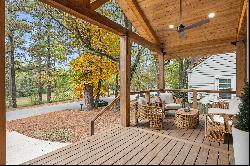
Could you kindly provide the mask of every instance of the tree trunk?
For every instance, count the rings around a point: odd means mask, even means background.
[[[42,98],[42,92],[43,88],[42,79],[42,69],[40,68],[42,68],[41,64],[42,66],[41,60],[42,62],[40,55],[38,58],[38,93],[39,103],[41,104],[43,99]]]
[[[50,40],[50,36],[48,34],[48,45],[47,60],[47,74],[48,78],[47,91],[47,102],[50,103],[51,101],[52,88],[51,81],[52,77],[51,68],[52,65],[50,64],[52,63],[51,60]]]
[[[115,90],[115,97],[117,97],[119,92],[119,77],[118,79],[119,75],[117,74],[116,73],[116,77]]]
[[[16,78],[15,65],[15,46],[13,36],[9,35],[9,39],[11,44],[11,49],[9,59],[10,75],[10,89],[12,102],[12,106],[13,108],[17,108],[16,91],[16,80],[15,76]]]
[[[140,48],[138,51],[137,55],[136,56],[135,61],[133,65],[131,65],[131,79],[130,77],[131,81],[137,69],[138,65],[139,63],[140,65],[140,62],[141,56],[144,50],[144,48]]]
[[[183,59],[180,59],[179,62],[179,89],[183,89]]]
[[[98,105],[97,105],[100,98],[101,88],[102,84],[102,80],[99,80],[98,82],[97,93],[95,101],[95,107],[98,107]]]
[[[84,91],[84,101],[87,108],[87,110],[92,110],[94,105],[93,89],[93,85],[91,84],[87,84],[86,86],[85,84]]]

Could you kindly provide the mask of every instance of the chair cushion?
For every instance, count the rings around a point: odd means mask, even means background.
[[[181,108],[181,105],[180,104],[172,103],[168,103],[170,104],[165,104],[165,109],[169,109],[176,110]]]
[[[138,104],[141,105],[147,105],[147,102],[145,98],[143,97],[139,97],[138,100]]]
[[[223,125],[224,121],[224,118],[222,116],[218,115],[214,115],[213,118],[214,122],[222,123]]]
[[[173,94],[171,93],[160,93],[159,98],[160,96],[161,100],[165,102],[165,104],[174,103]]]
[[[240,98],[236,97],[232,99],[231,99],[229,103],[229,110],[228,114],[237,114],[239,111],[239,107],[238,109],[240,102],[241,104]]]
[[[226,113],[230,110],[227,109],[215,108],[208,108],[208,113]]]

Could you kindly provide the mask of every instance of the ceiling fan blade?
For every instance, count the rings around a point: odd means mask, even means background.
[[[199,27],[200,26],[201,26],[210,22],[210,19],[204,19],[206,20],[202,20],[198,22],[192,24],[185,27],[184,30],[186,30]]]
[[[179,37],[180,39],[184,39],[185,35],[185,32],[183,31],[179,32],[177,33],[179,33]]]

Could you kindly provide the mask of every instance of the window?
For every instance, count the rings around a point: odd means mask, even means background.
[[[226,90],[231,89],[231,79],[219,79],[219,90]],[[222,99],[231,99],[231,94],[221,93],[220,92],[219,97]]]

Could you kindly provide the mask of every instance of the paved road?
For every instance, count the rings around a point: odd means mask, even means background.
[[[11,111],[6,113],[6,120],[8,121],[20,119],[29,117],[39,115],[48,113],[53,112],[61,111],[67,109],[80,109],[80,103],[84,103],[82,102],[74,102],[70,103],[63,103],[55,105],[51,105],[38,107],[30,108],[19,110]],[[114,98],[115,97],[107,97],[102,99],[108,102],[111,102]],[[84,105],[83,106],[84,108]]]

